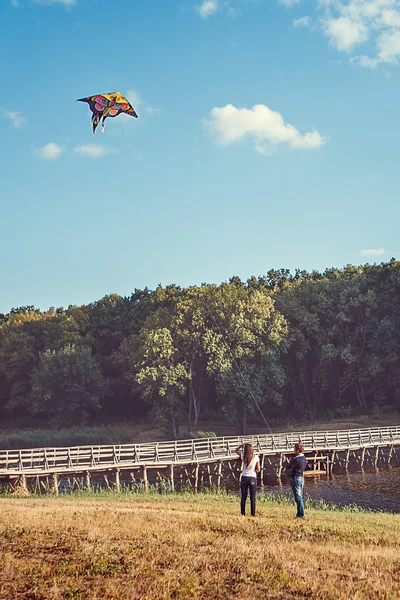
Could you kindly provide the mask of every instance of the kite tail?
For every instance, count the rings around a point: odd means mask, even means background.
[[[98,125],[100,121],[100,115],[97,113],[93,113],[92,117],[93,133],[93,135],[96,131]]]

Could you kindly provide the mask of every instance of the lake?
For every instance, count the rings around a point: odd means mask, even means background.
[[[386,511],[400,514],[400,466],[392,468],[342,474],[333,474],[329,477],[325,476],[307,476],[305,480],[304,493],[305,498],[309,497],[316,500],[321,499],[327,502],[342,506],[355,504],[361,507],[376,511]],[[271,485],[265,485],[259,488],[270,494],[277,495],[283,494],[292,495],[289,479],[284,477],[281,484]]]

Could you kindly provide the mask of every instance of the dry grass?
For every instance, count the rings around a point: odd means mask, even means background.
[[[174,599],[279,599],[304,598],[319,600],[350,599],[400,599],[400,515],[309,510],[305,521],[293,520],[293,506],[259,502],[257,518],[240,517],[238,498],[203,496],[194,496],[83,498],[4,498],[0,500],[0,599],[24,599],[49,600],[73,598],[97,600]]]

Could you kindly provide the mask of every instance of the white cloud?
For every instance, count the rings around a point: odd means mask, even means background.
[[[325,24],[325,33],[332,43],[340,50],[349,51],[355,46],[360,44],[368,39],[368,29],[361,22],[352,20],[347,17],[341,17],[333,19],[328,19]]]
[[[205,19],[215,14],[218,10],[218,1],[216,0],[203,0],[202,4],[197,6],[196,5],[196,10],[201,17]]]
[[[289,8],[297,4],[299,4],[300,0],[278,0],[278,3],[284,5],[284,6]]]
[[[20,128],[24,125],[25,125],[27,121],[25,117],[22,113],[14,111],[11,111],[0,107],[0,116],[9,120],[15,128]]]
[[[59,158],[59,157],[63,151],[63,147],[55,143],[49,143],[41,147],[34,150],[34,154],[45,160],[53,160]]]
[[[378,249],[369,249],[361,250],[360,253],[361,255],[366,256],[373,256],[378,257],[376,256],[381,256],[386,253],[384,248],[380,248]]]
[[[226,7],[226,11],[227,15],[231,18],[235,18],[239,16],[241,14],[241,10],[237,8],[232,7],[228,5]]]
[[[116,152],[116,150],[112,148],[108,148],[97,144],[92,144],[88,143],[88,144],[79,145],[74,148],[75,153],[93,158],[99,158],[107,155]]]
[[[150,106],[146,106],[145,109],[146,112],[150,115],[152,115],[157,114],[161,112],[161,109],[157,108],[154,108]]]
[[[218,13],[223,14],[233,19],[237,17],[242,14],[242,9],[238,6],[234,6],[234,4],[238,4],[257,1],[259,0],[203,0],[202,3],[195,6],[194,9],[204,20]]]
[[[144,102],[139,94],[136,90],[131,89],[126,92],[126,97],[131,104],[136,110],[140,106],[142,106],[144,111],[149,115],[153,115],[161,112],[161,109],[152,107]]]
[[[378,39],[378,47],[379,51],[378,58],[379,62],[386,63],[397,63],[398,57],[400,57],[400,27],[398,28],[394,28],[391,30],[382,32]]]
[[[350,57],[350,62],[369,69],[374,69],[379,65],[385,65],[394,66],[399,64],[400,58],[400,0],[317,0],[315,4],[318,15],[319,27],[331,44],[340,51],[351,53],[358,47],[367,44],[367,51]],[[286,6],[293,4],[293,0],[280,0],[280,3]]]
[[[362,67],[366,68],[375,69],[378,64],[378,59],[374,59],[364,55],[361,55],[353,57],[350,60],[351,63],[357,64]]]
[[[11,6],[15,8],[17,8],[21,5],[19,5],[19,1],[17,0],[11,0]]]
[[[293,27],[306,27],[310,26],[312,20],[310,16],[305,16],[297,19],[293,19],[292,23],[293,25]]]
[[[293,125],[285,123],[281,114],[272,110],[266,105],[256,105],[251,109],[237,108],[230,103],[224,107],[214,107],[210,112],[210,118],[204,121],[205,126],[211,134],[215,136],[220,144],[225,145],[240,141],[247,137],[253,140],[255,149],[262,154],[268,154],[279,145],[286,145],[292,148],[312,149],[321,146],[325,140],[316,130],[302,135]]]
[[[69,8],[77,4],[77,0],[34,0],[35,3],[41,5],[61,5]]]
[[[381,18],[382,24],[387,26],[390,27],[400,27],[400,14],[399,10],[389,9],[384,9],[381,14]]]
[[[142,103],[142,100],[140,96],[135,90],[132,89],[127,91],[126,96],[126,97],[131,104],[135,109],[139,107]]]

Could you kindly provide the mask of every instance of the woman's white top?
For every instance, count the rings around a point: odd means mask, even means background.
[[[258,455],[254,455],[252,460],[251,461],[248,466],[245,465],[244,460],[244,455],[242,451],[241,455],[242,463],[242,476],[252,477],[256,477],[257,475],[255,468],[258,461],[259,463],[259,457]]]

